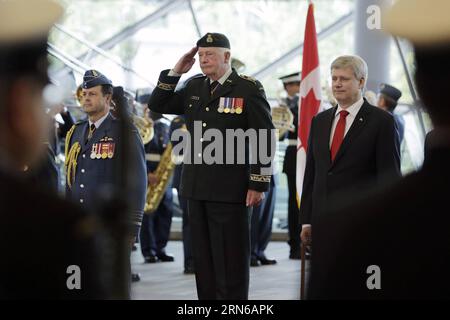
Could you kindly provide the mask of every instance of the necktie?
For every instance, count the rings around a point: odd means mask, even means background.
[[[339,113],[340,117],[337,123],[333,137],[332,143],[331,146],[331,160],[334,161],[336,155],[340,147],[344,137],[346,121],[346,117],[348,116],[349,112],[344,110]]]
[[[89,128],[88,137],[87,135],[86,145],[92,137],[92,136],[96,129],[95,124],[91,124]]]
[[[211,97],[215,91],[218,87],[219,86],[219,82],[217,81],[215,81],[211,83],[210,86],[210,91]]]

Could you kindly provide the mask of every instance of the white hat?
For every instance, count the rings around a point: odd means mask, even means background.
[[[399,0],[386,12],[385,29],[392,34],[410,40],[414,45],[422,47],[434,46],[444,43],[450,43],[450,0]]]
[[[63,8],[59,4],[52,0],[0,0],[0,45],[3,43],[18,43],[44,37],[48,32],[52,26],[61,16],[63,12]]]
[[[283,83],[284,84],[286,84],[296,82],[301,82],[301,72],[297,72],[283,76],[279,78]]]

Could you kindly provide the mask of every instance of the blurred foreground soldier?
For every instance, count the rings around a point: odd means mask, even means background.
[[[265,145],[271,154],[271,130],[273,126],[271,119],[270,110],[262,85],[254,79],[236,73],[230,66],[231,53],[229,40],[223,35],[216,33],[208,33],[197,42],[197,46],[181,57],[173,69],[161,71],[158,83],[151,96],[149,106],[151,110],[161,113],[184,114],[191,142],[184,159],[180,193],[188,199],[188,208],[191,227],[192,242],[198,295],[199,299],[248,299],[250,252],[249,220],[250,207],[259,204],[263,198],[263,193],[268,190],[271,177],[271,157],[263,163],[261,153],[252,153],[254,162],[252,165],[247,156],[243,159],[239,155],[249,155],[249,139],[236,139],[237,134],[226,140],[226,129],[241,129],[241,133],[253,128],[257,141],[251,142],[255,145]],[[194,56],[198,52],[200,67],[205,75],[190,80],[185,87],[176,92],[174,90],[182,74],[187,73],[195,62]],[[208,137],[207,133],[222,139],[223,144],[215,141],[215,145],[208,142],[216,138]],[[267,141],[261,137],[259,129],[266,134]],[[241,140],[240,144],[232,140]],[[243,160],[240,165],[236,160]],[[227,153],[229,147],[233,152]]]
[[[294,116],[294,130],[288,131],[285,138],[287,139],[288,145],[285,151],[283,166],[283,173],[285,173],[287,178],[289,195],[288,200],[288,225],[290,250],[289,259],[300,259],[300,233],[301,227],[299,219],[299,208],[297,199],[296,182],[296,168],[297,164],[296,160],[297,148],[298,126],[299,89],[300,90],[301,75],[299,71],[279,78],[282,82],[287,95],[283,102],[290,110]]]
[[[118,142],[121,138],[120,120],[113,117],[110,113],[111,100],[114,92],[116,106],[126,108],[127,102],[121,87],[113,87],[111,81],[98,71],[94,70],[87,70],[84,75],[82,87],[82,106],[89,119],[76,123],[68,133],[66,139],[66,169],[67,175],[66,196],[83,207],[93,212],[98,212],[104,209],[105,204],[111,201],[116,182],[117,168],[124,170],[120,156],[121,152],[118,147]],[[129,199],[130,209],[132,213],[130,224],[132,231],[130,235],[130,250],[141,225],[147,186],[143,144],[137,130],[134,126],[131,133],[132,138],[130,142],[129,168],[133,168],[127,173],[132,176],[133,186],[125,196]]]
[[[447,98],[450,87],[450,21],[447,16],[450,9],[450,1],[440,0],[431,2],[422,0],[412,1],[399,0],[386,15],[387,30],[393,34],[410,40],[414,45],[416,65],[416,85],[425,108],[429,113],[435,129],[428,137],[428,148],[422,169],[363,201],[329,214],[317,221],[313,235],[314,251],[310,291],[310,298],[345,299],[450,299],[450,293],[450,221],[448,197],[450,193],[450,105]]]
[[[59,173],[58,168],[55,161],[55,155],[52,148],[49,143],[44,143],[46,151],[46,155],[34,166],[26,168],[25,175],[29,182],[36,186],[40,186],[44,190],[49,193],[58,194],[59,180]]]
[[[15,0],[17,1],[0,1],[0,208],[0,249],[2,260],[0,264],[0,299],[71,299],[102,298],[101,289],[97,282],[97,262],[98,258],[93,239],[96,224],[79,208],[43,191],[38,187],[20,179],[20,172],[25,164],[34,166],[41,157],[45,156],[45,146],[42,142],[47,138],[48,129],[42,96],[43,88],[48,84],[47,71],[47,34],[52,25],[62,15],[62,8],[54,2],[45,0],[33,1]],[[16,248],[27,248],[26,253]]]
[[[396,123],[398,132],[399,146],[402,143],[404,135],[405,126],[404,119],[399,115],[393,112],[397,106],[398,101],[402,95],[402,92],[396,88],[390,85],[386,84],[381,84],[379,93],[379,97],[377,102],[377,106],[388,112],[392,114]]]

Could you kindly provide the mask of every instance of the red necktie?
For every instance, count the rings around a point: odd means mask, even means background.
[[[349,113],[348,111],[342,110],[339,114],[340,116],[335,129],[333,138],[331,146],[331,160],[334,161],[334,159],[339,149],[344,137],[346,121],[346,118]]]

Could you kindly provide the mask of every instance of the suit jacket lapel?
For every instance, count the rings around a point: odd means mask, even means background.
[[[331,164],[331,155],[329,145],[330,141],[330,137],[333,120],[336,112],[337,107],[335,107],[330,110],[328,115],[324,119],[321,126],[318,130],[319,134],[318,142],[319,144],[322,148],[322,152],[324,159],[326,159],[327,164],[328,168]]]
[[[338,151],[334,160],[333,166],[345,152],[345,151],[355,138],[368,121],[367,117],[370,113],[370,109],[368,103],[364,100],[363,104],[356,116],[349,130],[345,136],[343,141]]]

